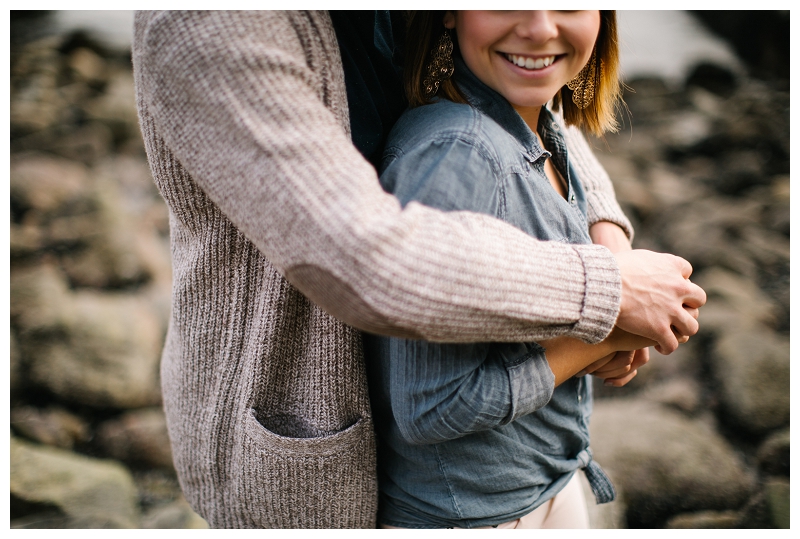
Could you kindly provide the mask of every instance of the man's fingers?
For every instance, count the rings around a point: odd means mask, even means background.
[[[679,267],[681,274],[685,279],[689,279],[693,271],[693,269],[691,265],[688,261],[681,257],[674,255],[673,256],[677,259],[677,263]]]
[[[671,328],[667,328],[659,337],[657,341],[659,343],[654,347],[661,355],[668,355],[675,351],[679,344],[677,339]]]
[[[699,324],[697,320],[688,313],[685,309],[681,309],[677,314],[670,329],[674,333],[678,336],[691,336],[697,333],[699,329]]]
[[[687,282],[687,289],[685,290],[683,302],[684,306],[686,307],[698,309],[704,305],[707,300],[707,296],[704,290],[694,283]]]
[[[679,344],[684,344],[689,341],[689,336],[680,334],[675,327],[672,327],[673,332],[675,335],[677,339]]]
[[[695,319],[697,320],[699,317],[699,309],[697,308],[691,308],[687,306],[684,303],[683,307],[686,312]]]

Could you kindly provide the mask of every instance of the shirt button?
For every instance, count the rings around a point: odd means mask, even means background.
[[[551,125],[552,129],[555,131],[559,131],[560,129],[559,125],[555,122],[554,121]]]
[[[578,402],[581,402],[582,400],[582,396],[579,394],[577,398]]]
[[[575,195],[573,192],[570,196],[570,203],[575,204]]]

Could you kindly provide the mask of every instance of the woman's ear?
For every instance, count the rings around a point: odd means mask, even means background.
[[[455,11],[446,11],[443,20],[444,28],[451,29],[455,28]]]

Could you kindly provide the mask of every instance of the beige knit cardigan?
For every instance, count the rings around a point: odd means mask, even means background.
[[[413,203],[402,210],[396,199],[381,190],[374,170],[350,142],[347,104],[341,62],[332,23],[326,12],[263,12],[137,13],[133,57],[140,123],[154,180],[169,206],[173,265],[172,313],[161,366],[163,395],[175,464],[183,491],[193,508],[214,527],[374,527],[377,501],[375,445],[359,330],[439,341],[527,341],[564,334],[595,343],[608,335],[618,312],[620,279],[613,255],[604,247],[541,242],[496,219],[466,212],[445,213]],[[590,221],[609,220],[631,229],[615,200],[611,185],[582,139],[571,134],[570,151],[589,192]]]

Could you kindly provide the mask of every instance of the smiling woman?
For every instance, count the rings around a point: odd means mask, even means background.
[[[604,473],[592,459],[587,426],[591,405],[591,386],[575,374],[601,363],[617,376],[628,375],[632,353],[618,357],[617,351],[631,352],[656,343],[616,328],[601,344],[589,345],[568,337],[515,343],[446,344],[382,336],[365,336],[365,350],[379,438],[380,488],[379,522],[385,527],[587,527],[586,503],[574,472],[584,469],[599,504],[614,499],[614,490]],[[616,76],[616,38],[613,12],[462,11],[414,13],[410,18],[407,47],[412,63],[405,76],[411,102],[417,105],[403,115],[389,135],[382,166],[381,185],[404,205],[415,202],[445,210],[484,213],[504,220],[537,239],[589,245],[586,194],[567,150],[562,122],[545,105],[563,93],[565,108],[574,112],[569,122],[602,131],[611,123],[597,121],[599,113],[613,106],[613,99],[597,103],[596,96],[615,96],[617,80],[610,80],[611,92],[601,92],[603,65],[611,64],[609,75]],[[558,277],[542,287],[557,286]]]
[[[598,11],[536,11],[530,12],[498,11],[459,11],[447,13],[443,19],[445,28],[455,29],[461,55],[465,63],[478,78],[501,95],[524,117],[533,114],[537,119],[539,109],[588,64],[599,32],[600,16]]]
[[[556,11],[534,12],[504,11],[414,12],[409,22],[410,32],[419,38],[407,43],[406,53],[412,67],[406,70],[405,87],[412,107],[430,103],[431,95],[426,96],[421,84],[433,45],[451,31],[455,33],[456,53],[461,55],[467,66],[491,88],[506,98],[523,117],[530,114],[534,124],[540,107],[552,99],[554,112],[561,110],[567,124],[582,127],[596,135],[616,130],[616,109],[620,99],[619,60],[616,13],[612,11]],[[465,103],[466,99],[452,80],[443,80],[438,95],[454,102]],[[577,84],[570,84],[580,74]],[[471,37],[468,41],[463,38],[466,33]]]

